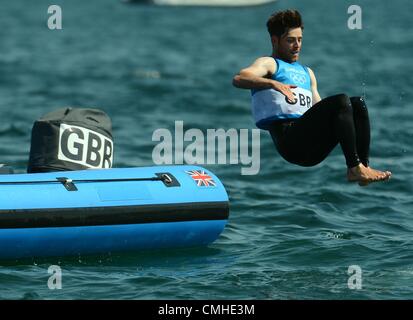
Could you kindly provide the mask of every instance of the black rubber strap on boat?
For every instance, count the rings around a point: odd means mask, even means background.
[[[0,210],[0,229],[10,229],[64,227],[99,226],[110,225],[133,224],[159,223],[170,222],[196,221],[213,220],[227,220],[229,215],[229,205],[228,201],[219,201],[215,202],[204,202],[160,204],[125,206],[87,207],[77,208],[55,208],[33,209],[5,209]]]
[[[159,181],[163,182],[165,186],[170,187],[176,187],[181,185],[176,178],[170,173],[165,172],[163,173],[155,173],[156,177],[140,178],[120,178],[98,179],[72,179],[65,177],[57,177],[56,180],[49,180],[27,181],[0,181],[0,185],[22,185],[31,184],[54,183],[62,183],[65,188],[69,191],[77,191],[76,183],[94,183],[115,182],[154,181]]]
[[[163,172],[165,173],[156,173],[156,174],[164,183],[167,187],[179,187],[180,185],[180,184],[176,178],[171,174],[166,172],[167,173]]]
[[[68,191],[76,191],[78,190],[76,186],[74,184],[72,180],[65,177],[57,177],[59,178],[55,178],[60,182],[61,182]]]

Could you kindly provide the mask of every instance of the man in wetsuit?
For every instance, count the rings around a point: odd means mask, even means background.
[[[387,171],[379,171],[369,167],[370,126],[367,108],[363,99],[359,97],[350,98],[343,94],[332,96],[322,100],[317,89],[317,82],[313,71],[309,68],[298,63],[302,42],[302,34],[303,26],[301,16],[297,10],[287,10],[273,14],[266,24],[271,37],[273,52],[271,57],[260,57],[253,64],[239,72],[233,79],[234,86],[252,90],[252,105],[254,118],[258,127],[269,131],[276,147],[281,156],[289,162],[303,166],[313,166],[323,161],[339,142],[346,160],[348,181],[358,182],[362,187],[372,182],[387,180],[392,174]]]

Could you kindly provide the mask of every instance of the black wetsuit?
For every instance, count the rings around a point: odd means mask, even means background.
[[[350,98],[344,94],[340,94],[323,99],[314,105],[299,118],[292,120],[274,122],[269,129],[273,140],[278,151],[283,158],[292,163],[302,166],[312,166],[316,165],[325,159],[338,143],[341,145],[346,161],[347,166],[350,168],[362,163],[367,167],[369,162],[370,130],[368,111],[365,103],[363,99],[359,97],[354,97]]]

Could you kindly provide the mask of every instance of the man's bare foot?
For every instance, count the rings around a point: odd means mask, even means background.
[[[357,166],[348,169],[347,174],[347,178],[349,182],[358,182],[360,186],[366,186],[370,183],[375,182],[388,180],[391,176],[391,172],[387,171],[381,171],[373,169],[369,167],[365,167],[362,163]]]

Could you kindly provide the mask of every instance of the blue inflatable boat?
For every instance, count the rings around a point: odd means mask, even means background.
[[[153,167],[105,169],[26,174],[0,174],[0,259],[6,259],[95,254],[125,251],[136,251],[145,249],[207,245],[216,240],[225,227],[229,213],[228,197],[224,187],[218,178],[208,170],[195,166],[157,166]]]

